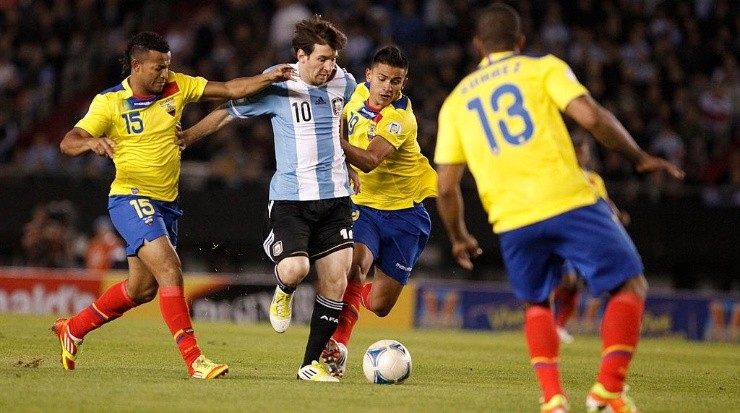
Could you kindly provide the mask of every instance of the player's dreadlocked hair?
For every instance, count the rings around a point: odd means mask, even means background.
[[[389,45],[377,50],[372,61],[372,68],[381,63],[392,67],[408,69],[409,65],[409,61],[402,51],[397,46]]]
[[[129,41],[125,53],[119,60],[122,66],[122,73],[125,74],[130,71],[132,59],[137,56],[150,50],[154,50],[159,52],[166,53],[170,51],[170,46],[164,37],[154,32],[141,32],[132,37]]]
[[[322,19],[321,15],[315,15],[310,18],[301,21],[296,24],[295,33],[292,42],[293,49],[296,54],[299,49],[309,55],[313,52],[315,44],[323,45],[327,45],[336,51],[343,49],[347,42],[347,37],[330,22],[326,20]]]

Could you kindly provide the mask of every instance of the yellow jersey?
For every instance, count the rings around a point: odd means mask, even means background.
[[[596,192],[597,196],[606,200],[610,198],[609,197],[603,179],[599,174],[593,171],[589,170],[583,170],[586,178]]]
[[[349,142],[353,145],[366,150],[372,139],[379,136],[388,141],[396,150],[392,153],[372,171],[365,173],[357,169],[361,185],[360,193],[353,195],[352,199],[355,204],[388,211],[410,208],[416,203],[422,202],[425,198],[437,195],[437,175],[426,157],[422,154],[417,138],[417,124],[409,97],[402,95],[389,105],[379,110],[371,107],[366,103],[370,93],[366,82],[358,85],[344,110],[348,125]]]
[[[115,178],[111,185],[110,195],[140,195],[163,201],[173,201],[177,198],[180,173],[180,151],[175,141],[176,124],[180,121],[184,106],[201,98],[207,82],[205,78],[170,72],[167,84],[159,95],[147,97],[134,96],[127,78],[120,84],[97,95],[92,102],[87,113],[75,126],[85,130],[96,138],[103,136],[110,138],[117,144],[113,158],[116,170]]]
[[[595,203],[597,199],[577,162],[573,146],[561,113],[572,100],[589,92],[576,78],[566,63],[552,55],[532,56],[509,52],[488,54],[480,63],[477,70],[465,77],[446,99],[439,113],[438,133],[434,160],[438,164],[467,164],[476,182],[481,201],[495,233],[503,232],[535,223],[575,208]]]

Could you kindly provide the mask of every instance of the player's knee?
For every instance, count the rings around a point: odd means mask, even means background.
[[[390,312],[393,307],[393,305],[389,305],[380,303],[382,304],[381,305],[376,307],[374,304],[370,310],[377,316],[382,318],[387,316]]]
[[[136,303],[140,305],[152,301],[156,296],[158,290],[158,286],[156,284],[154,285],[139,287],[133,291],[129,291],[130,298]]]

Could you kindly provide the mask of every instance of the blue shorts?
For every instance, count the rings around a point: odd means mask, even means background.
[[[610,291],[643,272],[642,261],[634,245],[622,225],[618,223],[605,201],[600,200],[596,204],[575,209],[537,223],[499,234],[501,249],[509,280],[516,296],[521,300],[529,302],[542,302],[548,299],[550,292],[561,280],[563,260],[568,260],[585,281],[591,294],[595,296]]]
[[[374,265],[382,271],[403,285],[407,284],[412,270],[428,241],[431,229],[431,220],[428,213],[422,204],[416,204],[411,208],[393,211],[383,211],[368,207],[353,204],[353,216],[355,220],[353,226],[354,242],[364,244],[372,252],[374,259]]]
[[[177,202],[167,202],[154,200],[150,198],[132,195],[119,195],[109,197],[108,208],[111,219],[116,229],[126,242],[126,250],[127,256],[135,256],[139,248],[143,245],[145,240],[152,241],[164,235],[168,236],[172,245],[176,247],[178,228],[177,221],[183,214]]]

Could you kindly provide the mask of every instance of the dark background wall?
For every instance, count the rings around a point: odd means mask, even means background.
[[[628,230],[643,258],[647,273],[666,275],[675,288],[694,288],[707,285],[720,290],[740,289],[740,208],[713,208],[702,205],[699,200],[683,199],[679,201],[664,201],[656,204],[645,201],[619,204],[633,217]],[[182,188],[180,202],[185,214],[180,223],[179,251],[187,263],[188,258],[205,262],[206,268],[215,271],[240,271],[243,266],[268,265],[262,249],[262,231],[268,186],[267,182],[246,182],[234,187],[207,181],[197,189]],[[95,217],[107,214],[108,179],[82,179],[67,177],[2,177],[0,181],[0,265],[23,265],[23,255],[20,243],[24,224],[29,221],[33,206],[55,200],[70,200],[78,213],[75,222],[78,232],[90,234]],[[467,186],[464,193],[469,226],[486,252],[477,262],[477,270],[463,276],[473,279],[485,279],[491,270],[500,271],[502,266],[496,237],[492,234],[473,187]],[[434,264],[441,274],[454,267],[448,253],[449,245],[433,201],[426,204],[433,219],[433,233],[428,250],[437,249],[440,258]]]

